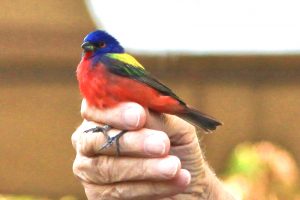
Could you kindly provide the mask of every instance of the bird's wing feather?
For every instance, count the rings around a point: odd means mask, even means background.
[[[185,104],[177,95],[173,93],[171,89],[161,83],[152,76],[144,68],[135,58],[128,54],[124,53],[122,54],[108,54],[100,59],[100,62],[104,63],[107,67],[109,71],[120,76],[122,76],[134,79],[148,85],[158,91],[164,95],[170,96],[177,100],[182,104],[185,105]]]

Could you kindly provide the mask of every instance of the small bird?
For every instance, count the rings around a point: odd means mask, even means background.
[[[77,79],[79,83],[79,88],[81,93],[89,105],[101,109],[111,108],[122,102],[135,102],[152,111],[159,113],[166,113],[176,115],[191,122],[195,125],[202,128],[205,132],[210,132],[223,123],[214,118],[203,113],[189,106],[167,87],[156,79],[132,56],[126,53],[124,49],[116,39],[105,31],[97,30],[90,33],[84,38],[82,46],[83,50],[82,58],[77,68]],[[102,146],[100,150],[108,147],[115,142],[117,146],[117,153],[120,154],[119,145],[119,139],[127,130],[122,131],[114,137],[110,137],[107,133],[112,127],[106,125],[102,127],[95,127],[84,132],[101,132],[107,137],[107,142]]]

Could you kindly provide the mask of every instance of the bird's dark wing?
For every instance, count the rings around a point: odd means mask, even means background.
[[[100,62],[104,63],[107,67],[110,72],[118,75],[134,79],[145,84],[146,84],[151,87],[158,91],[162,94],[168,96],[170,96],[179,101],[181,104],[186,105],[177,95],[173,93],[171,89],[161,83],[147,72],[141,64],[133,57],[128,54],[124,53],[125,54],[108,54],[104,56],[100,59]]]

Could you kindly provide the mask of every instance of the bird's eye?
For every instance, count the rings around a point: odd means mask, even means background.
[[[106,47],[105,41],[104,43],[103,41],[99,43],[99,47],[102,48]]]

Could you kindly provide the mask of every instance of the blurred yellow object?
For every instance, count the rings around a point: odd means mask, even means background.
[[[27,195],[0,195],[0,200],[51,200],[48,198],[40,197],[36,197]]]
[[[248,200],[277,200],[282,199],[295,200],[299,200],[300,193],[299,182],[299,170],[293,157],[285,150],[280,147],[269,142],[260,142],[255,144],[247,143],[240,144],[236,147],[229,162],[229,166],[225,173],[225,180],[224,182],[227,188],[237,199]]]
[[[77,198],[73,196],[68,195],[68,196],[61,197],[60,200],[77,200]]]

